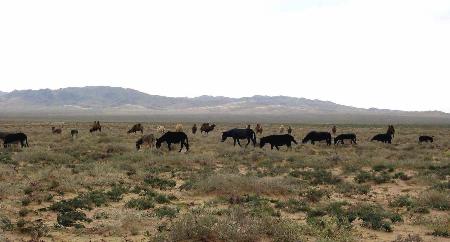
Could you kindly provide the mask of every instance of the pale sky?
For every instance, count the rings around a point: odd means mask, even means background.
[[[0,0],[0,90],[55,88],[72,86],[103,85],[129,87],[151,94],[174,96],[220,95],[234,97],[258,95],[283,95],[332,101],[341,104],[367,108],[371,107],[410,110],[438,110],[450,112],[450,0],[276,0],[165,0],[121,1],[109,0],[45,1]]]

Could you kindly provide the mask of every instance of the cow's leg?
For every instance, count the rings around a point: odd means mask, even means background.
[[[250,143],[251,142],[250,138],[247,138],[248,142],[245,146],[246,148]]]
[[[271,150],[273,150],[274,145],[272,143],[271,146]]]
[[[237,137],[237,142],[240,147],[242,147],[241,143],[240,145],[240,141]]]
[[[279,149],[278,145],[275,145],[276,149],[279,150]]]
[[[234,142],[234,147],[236,144],[236,140],[237,139],[233,138]]]
[[[181,152],[183,148],[184,144],[184,142],[182,141],[180,142],[181,144],[179,152]]]

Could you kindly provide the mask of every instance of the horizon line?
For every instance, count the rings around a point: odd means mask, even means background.
[[[76,88],[88,88],[92,87],[109,88],[115,88],[128,89],[149,95],[156,96],[171,98],[193,98],[191,99],[202,97],[204,96],[209,97],[219,97],[233,99],[249,98],[257,96],[270,97],[284,97],[309,100],[325,102],[329,102],[337,105],[355,108],[358,109],[364,109],[369,110],[373,109],[385,111],[414,112],[438,112],[446,114],[450,114],[450,113],[442,110],[430,110],[416,111],[418,110],[409,111],[397,109],[383,108],[371,107],[367,108],[363,108],[350,105],[341,104],[330,100],[326,100],[317,98],[309,98],[292,96],[277,94],[279,95],[270,95],[254,94],[249,96],[229,97],[231,96],[216,95],[218,96],[212,95],[204,94],[197,96],[172,96],[156,94],[153,94],[136,89],[127,87],[98,85],[91,86],[71,86],[56,88],[48,88],[28,89],[15,89],[11,91],[6,91],[0,90],[0,92],[9,93],[16,91],[33,91],[46,90],[55,91],[63,89]]]

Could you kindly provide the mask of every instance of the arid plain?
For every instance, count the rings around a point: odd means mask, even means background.
[[[22,132],[28,134],[29,148],[12,147],[0,150],[0,241],[390,241],[405,242],[450,240],[450,126],[430,126],[396,125],[396,133],[392,145],[368,141],[373,135],[385,132],[387,126],[351,125],[337,125],[337,134],[354,132],[358,137],[358,145],[328,146],[324,144],[301,144],[302,138],[311,130],[330,131],[331,125],[291,124],[294,136],[298,143],[290,151],[283,147],[279,151],[250,146],[246,148],[233,147],[232,140],[220,142],[221,132],[236,127],[245,128],[247,123],[217,123],[216,129],[207,135],[191,133],[192,123],[182,123],[189,138],[190,150],[186,152],[169,151],[164,143],[161,149],[144,149],[136,151],[135,142],[142,134],[126,134],[134,123],[120,122],[102,122],[102,132],[90,134],[91,122],[57,123],[38,121],[0,121],[1,131]],[[157,138],[156,125],[164,125],[167,130],[174,130],[176,123],[143,123],[145,134],[153,133]],[[259,137],[278,133],[279,124],[263,124],[264,132]],[[435,143],[418,144],[418,135],[434,135]],[[62,127],[62,134],[52,134],[51,126]],[[78,138],[72,139],[70,129],[79,129]]]

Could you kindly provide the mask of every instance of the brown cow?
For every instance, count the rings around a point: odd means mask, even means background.
[[[200,129],[202,134],[204,131],[207,134],[212,131],[213,131],[216,126],[215,124],[210,125],[209,123],[203,123]]]
[[[262,124],[257,123],[259,124],[256,124],[255,132],[258,134],[258,133],[261,134],[263,133],[263,129],[261,125]]]
[[[101,126],[99,121],[94,121],[94,123],[91,129],[89,130],[91,134],[92,133],[97,131],[101,132]]]
[[[142,135],[143,133],[143,131],[144,129],[141,123],[137,123],[139,124],[136,124],[127,132],[128,134],[133,133],[139,132],[140,131]]]
[[[60,128],[58,128],[52,127],[52,133],[55,134],[61,134],[62,133],[62,129]]]
[[[136,149],[139,151],[142,145],[146,145],[150,147],[148,148],[152,148],[154,145],[156,139],[155,138],[153,134],[147,134],[149,135],[145,135],[141,138],[136,141]]]

